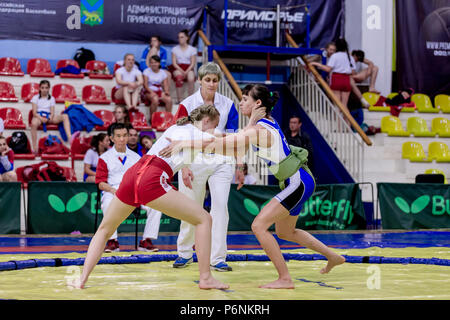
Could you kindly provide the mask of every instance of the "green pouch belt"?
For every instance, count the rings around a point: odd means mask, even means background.
[[[291,145],[290,146],[291,153],[284,159],[280,163],[270,166],[269,169],[279,181],[279,184],[282,191],[285,188],[284,181],[293,175],[302,167],[309,173],[312,175],[309,170],[307,166],[308,156],[308,151],[303,148]]]

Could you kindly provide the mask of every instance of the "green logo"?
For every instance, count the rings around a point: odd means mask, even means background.
[[[103,24],[103,18],[104,14],[103,9],[104,9],[103,0],[80,0],[81,19],[81,23],[92,26],[99,25]]]
[[[63,201],[63,200],[56,195],[52,194],[51,193],[48,197],[48,201],[50,205],[56,212],[61,213],[67,212],[70,213],[80,210],[86,203],[88,199],[88,195],[86,192],[82,192],[75,195],[71,198],[69,200],[65,205]]]
[[[426,195],[424,195],[414,200],[410,207],[407,201],[400,197],[396,197],[394,200],[399,209],[405,213],[408,214],[412,213],[413,214],[417,214],[426,208],[430,202],[430,196]]]
[[[259,214],[259,212],[263,209],[266,204],[270,202],[271,199],[268,200],[262,204],[260,208],[258,206],[254,201],[248,198],[246,198],[243,202],[244,206],[246,209],[250,214],[255,216]]]
[[[400,210],[406,214],[416,214],[421,213],[431,202],[431,215],[442,215],[446,213],[450,215],[450,200],[445,198],[440,195],[428,196],[430,195],[424,195],[414,200],[410,206],[406,200],[401,197],[396,197],[394,200],[395,203]]]

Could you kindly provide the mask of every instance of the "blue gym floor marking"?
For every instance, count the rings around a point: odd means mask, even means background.
[[[337,287],[330,285],[325,284],[324,282],[318,281],[313,281],[305,279],[299,278],[295,279],[297,280],[308,283],[314,283],[319,285],[320,286],[330,288],[334,288],[334,289],[338,290],[345,289],[342,287]]]

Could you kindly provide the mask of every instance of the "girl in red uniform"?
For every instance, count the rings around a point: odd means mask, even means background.
[[[172,188],[171,181],[173,174],[189,163],[187,159],[193,159],[193,155],[188,152],[167,157],[158,156],[159,151],[169,145],[172,139],[177,140],[197,138],[215,138],[206,131],[213,131],[219,121],[219,113],[214,106],[201,106],[192,112],[190,116],[179,120],[177,124],[168,129],[163,135],[153,146],[145,156],[126,172],[118,189],[99,228],[90,243],[80,280],[75,287],[84,288],[90,274],[102,255],[106,242],[114,231],[132,212],[138,205],[145,205],[175,218],[186,221],[196,226],[195,243],[200,274],[199,289],[225,289],[229,287],[213,277],[210,270],[211,230],[211,217],[198,203]]]

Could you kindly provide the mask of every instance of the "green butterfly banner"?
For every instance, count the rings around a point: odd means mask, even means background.
[[[97,188],[94,183],[76,182],[31,182],[28,186],[28,214],[27,233],[31,233],[42,234],[42,233],[53,234],[69,233],[73,231],[78,230],[83,233],[94,233],[94,228],[96,211],[97,195]],[[118,228],[118,232],[135,232],[136,218],[132,213]],[[143,232],[146,221],[146,212],[142,209],[138,221],[138,231]],[[172,221],[167,221],[167,217],[163,216],[161,220],[161,231],[166,231],[167,226]],[[99,226],[103,216],[101,209],[101,205],[99,205],[98,224]]]
[[[21,182],[1,182],[0,185],[0,234],[20,234],[20,223],[21,189]]]
[[[304,205],[297,221],[297,228],[308,230],[347,230],[366,229],[366,223],[365,214],[361,197],[361,192],[357,184],[339,184],[337,185],[320,185],[316,186],[316,190]],[[228,203],[228,208],[230,217],[229,226],[229,231],[251,231],[251,225],[254,219],[265,205],[278,193],[282,190],[277,186],[264,186],[248,185],[243,187],[237,192],[236,185],[232,185]],[[271,226],[270,230],[274,230],[274,226]]]
[[[383,229],[421,229],[450,228],[450,186],[445,184],[414,184],[392,183],[378,183],[377,186]]]

